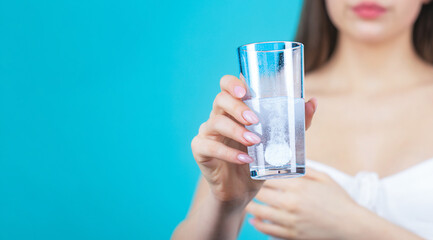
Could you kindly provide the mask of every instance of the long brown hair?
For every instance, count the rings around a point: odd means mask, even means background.
[[[328,61],[332,55],[336,47],[338,35],[338,31],[331,21],[327,12],[324,0],[304,0],[304,3],[299,25],[295,40],[304,44],[305,64],[305,71],[308,72],[312,71],[318,68]],[[433,0],[427,4],[424,4],[414,25],[412,38],[415,49],[417,53],[421,58],[430,63],[433,64]]]

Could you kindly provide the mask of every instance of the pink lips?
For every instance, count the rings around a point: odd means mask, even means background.
[[[383,7],[375,3],[371,2],[363,2],[353,7],[353,11],[360,17],[366,19],[374,19],[380,16],[386,12],[386,8]]]

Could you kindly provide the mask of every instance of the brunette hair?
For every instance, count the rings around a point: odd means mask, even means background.
[[[299,25],[295,40],[304,44],[305,64],[305,71],[308,72],[312,71],[318,68],[328,61],[332,55],[335,49],[337,43],[338,31],[331,21],[327,12],[324,0],[304,0],[304,3]],[[412,40],[416,51],[419,56],[426,61],[433,64],[433,0],[428,3],[423,5],[418,17],[413,28]]]

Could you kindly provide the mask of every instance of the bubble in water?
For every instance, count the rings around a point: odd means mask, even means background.
[[[286,164],[290,161],[293,156],[293,155],[292,151],[287,143],[283,144],[283,143],[272,144],[272,143],[266,147],[265,154],[265,158],[266,162],[274,166],[281,166]]]

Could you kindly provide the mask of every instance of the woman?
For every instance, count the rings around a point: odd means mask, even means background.
[[[315,97],[306,103],[306,128],[310,125],[314,113],[314,123],[307,133],[306,144],[308,152],[307,175],[301,178],[264,181],[251,180],[247,163],[253,161],[246,153],[246,147],[261,141],[258,137],[243,127],[260,121],[240,99],[245,93],[245,87],[240,80],[233,76],[224,76],[221,80],[221,91],[216,97],[209,120],[201,126],[198,135],[192,140],[192,150],[203,176],[199,183],[193,203],[187,217],[177,228],[173,234],[172,239],[236,239],[246,211],[255,216],[250,222],[257,230],[272,236],[289,239],[410,239],[433,238],[433,158],[433,41],[433,3],[427,0],[404,0],[364,2],[359,0],[311,0],[305,2],[297,39],[305,44],[306,76],[306,96],[314,96],[320,100],[320,111]],[[266,205],[250,201],[255,197]]]

